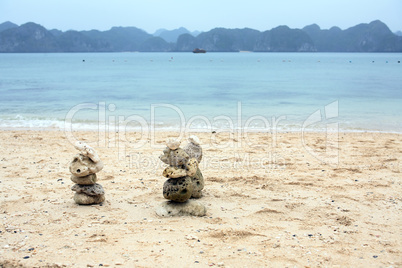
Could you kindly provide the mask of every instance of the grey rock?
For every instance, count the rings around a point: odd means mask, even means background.
[[[178,203],[169,201],[164,202],[159,206],[156,209],[156,214],[162,217],[177,216],[205,216],[206,214],[206,206],[201,203],[197,201],[193,200],[189,200],[187,201],[182,203]]]
[[[192,142],[188,143],[183,149],[191,158],[193,158],[197,159],[198,163],[200,163],[202,159],[202,149],[200,145]]]
[[[97,179],[97,178],[96,174],[90,174],[90,175],[82,177],[78,177],[73,175],[71,176],[71,180],[75,183],[82,185],[92,185],[96,183]]]
[[[169,164],[169,157],[171,149],[168,147],[166,147],[163,151],[163,155],[159,156],[159,158],[163,163],[168,164]]]
[[[85,193],[75,193],[74,198],[75,203],[82,205],[86,205],[97,204],[101,203],[105,201],[105,195],[103,194],[94,196],[83,194]]]
[[[103,169],[103,165],[102,161],[100,161],[96,163],[87,156],[84,155],[80,153],[76,155],[70,164],[69,169],[71,173],[75,176],[80,177],[88,176],[88,175],[96,173]]]
[[[196,173],[194,177],[192,177],[193,190],[191,198],[200,198],[202,195],[202,191],[205,185],[203,176],[200,169],[198,168]]]
[[[72,190],[79,194],[83,193],[84,194],[92,196],[103,195],[105,193],[103,188],[100,184],[96,183],[97,184],[89,185],[82,185],[76,184],[72,186],[71,190]]]
[[[186,176],[186,177],[179,178],[175,179],[171,178],[166,181],[165,182],[163,186],[163,194],[166,199],[171,200],[177,202],[184,202],[188,200],[192,195],[193,191],[193,181],[191,177]]]
[[[187,163],[190,158],[189,156],[183,149],[179,148],[175,150],[172,150],[167,147],[163,152],[164,154],[159,157],[161,161],[168,165],[176,167],[181,168]]]

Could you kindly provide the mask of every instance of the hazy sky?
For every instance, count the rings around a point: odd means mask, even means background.
[[[215,27],[236,28],[243,28],[247,27],[263,31],[281,25],[287,25],[292,28],[301,28],[316,22],[324,30],[336,25],[343,29],[353,26],[359,23],[368,23],[377,19],[385,22],[392,31],[402,30],[402,0],[267,0],[263,1],[251,0],[151,0],[46,0],[0,0],[0,23],[6,21],[22,24],[30,21],[38,23],[49,29],[56,28],[62,30],[88,30],[93,29],[106,30],[114,26],[134,26],[145,30],[150,33],[160,28],[173,29],[183,26],[192,31],[194,30],[207,31]]]

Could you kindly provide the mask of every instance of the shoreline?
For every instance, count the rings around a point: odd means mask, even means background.
[[[395,134],[402,134],[402,131],[378,130],[363,129],[359,130],[355,129],[339,129],[339,131],[335,131],[320,129],[308,129],[302,131],[306,133],[325,133],[323,132],[332,133],[372,133]],[[28,127],[0,127],[0,131],[35,131],[64,132],[65,134],[66,130],[65,129],[48,127],[44,128]],[[181,130],[183,131],[193,133],[210,133],[214,131],[224,133],[229,133],[227,132],[236,133],[240,132],[238,128],[234,129],[206,129],[204,132],[199,129],[194,130],[190,128],[190,129]],[[74,133],[79,132],[98,132],[102,133],[109,132],[114,132],[110,130],[98,129],[94,129],[90,128],[86,129],[73,130]],[[157,132],[180,132],[180,129],[176,128],[155,128],[154,131]],[[289,129],[280,129],[275,132],[278,133],[298,133],[303,132],[299,129],[297,130]],[[257,131],[253,129],[249,129],[248,133],[272,133],[272,131]],[[138,129],[128,129],[123,132],[133,133],[142,132],[142,130]],[[244,128],[240,128],[242,132],[245,132]],[[150,133],[149,129],[147,132]]]

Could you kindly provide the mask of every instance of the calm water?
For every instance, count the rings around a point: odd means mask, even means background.
[[[236,128],[240,125],[261,128],[264,122],[272,126],[275,122],[279,130],[299,130],[311,115],[320,110],[322,120],[306,126],[310,129],[325,129],[327,123],[338,123],[341,130],[354,131],[367,130],[395,132],[402,132],[402,62],[402,54],[286,53],[209,53],[203,54],[181,53],[93,53],[89,54],[0,54],[0,128],[18,127],[29,128],[51,128],[64,129],[66,116],[73,124],[73,129],[96,129],[99,121],[108,125],[128,123],[127,127],[138,128],[141,123],[154,121],[156,126],[162,128],[177,128],[182,124],[205,129]]]

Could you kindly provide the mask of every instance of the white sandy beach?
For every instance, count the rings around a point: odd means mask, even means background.
[[[162,186],[166,178],[162,177],[163,165],[158,158],[163,149],[154,148],[149,144],[163,145],[167,137],[175,137],[178,133],[158,132],[154,140],[144,137],[146,144],[139,149],[131,148],[127,140],[134,144],[140,137],[135,133],[129,133],[117,147],[116,139],[108,137],[107,142],[95,147],[106,167],[97,175],[106,192],[106,200],[102,205],[80,206],[74,203],[68,166],[76,151],[62,131],[0,131],[1,154],[0,159],[0,267],[206,267],[210,266],[239,267],[402,267],[401,226],[402,135],[381,133],[340,133],[337,147],[328,148],[324,133],[307,133],[304,147],[299,133],[284,133],[272,134],[254,133],[240,139],[227,133],[214,134],[198,133],[204,149],[204,156],[200,166],[205,178],[204,196],[198,200],[207,206],[206,217],[182,217],[162,218],[155,215],[155,208],[163,201]],[[97,132],[76,132],[74,137],[89,143],[99,138]],[[328,150],[336,155],[327,155]]]

